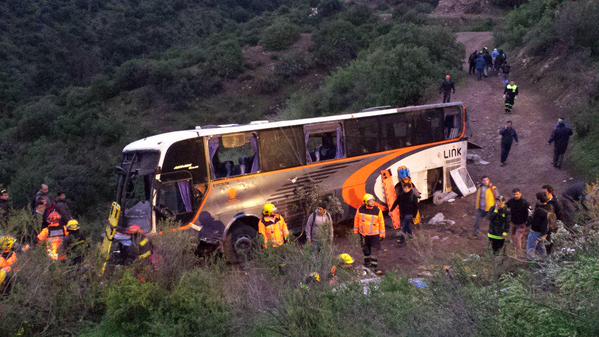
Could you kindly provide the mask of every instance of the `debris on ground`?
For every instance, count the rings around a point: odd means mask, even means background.
[[[433,193],[433,203],[436,205],[440,205],[451,200],[455,201],[455,198],[458,197],[458,194],[454,192],[444,192],[438,191]]]
[[[428,222],[429,225],[455,225],[455,221],[451,220],[445,218],[444,214],[439,212],[440,213],[435,214]]]
[[[424,289],[428,288],[428,284],[426,283],[424,279],[420,278],[411,278],[407,280],[409,283],[419,289]]]
[[[472,153],[468,153],[467,156],[467,161],[474,164],[481,165],[488,165],[490,162],[483,160],[480,156],[480,155]]]

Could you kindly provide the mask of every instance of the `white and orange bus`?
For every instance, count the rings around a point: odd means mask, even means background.
[[[305,212],[296,207],[301,189],[317,188],[324,193],[337,196],[342,202],[344,210],[338,221],[350,219],[361,204],[364,192],[372,193],[384,204],[385,200],[380,172],[389,168],[397,182],[397,167],[405,165],[410,169],[413,180],[423,199],[429,199],[436,190],[447,191],[451,189],[450,171],[466,166],[467,138],[467,120],[465,107],[460,102],[397,108],[370,109],[358,113],[276,122],[258,121],[243,125],[226,125],[201,127],[191,130],[166,133],[135,141],[124,148],[122,161],[119,167],[116,203],[123,211],[118,223],[119,229],[138,224],[147,232],[161,231],[157,224],[161,218],[175,218],[181,221],[183,228],[197,231],[202,241],[218,245],[232,260],[248,251],[256,232],[262,206],[267,202],[273,202],[293,229],[299,233],[305,221]]]

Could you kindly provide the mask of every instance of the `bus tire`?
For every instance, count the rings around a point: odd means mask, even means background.
[[[250,257],[255,247],[257,231],[254,227],[246,223],[238,223],[233,225],[232,229],[229,232],[225,241],[224,248],[225,258],[232,263],[241,263],[247,261]]]

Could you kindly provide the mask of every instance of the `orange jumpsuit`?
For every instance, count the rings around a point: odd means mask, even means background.
[[[259,233],[263,236],[264,242],[264,247],[267,248],[268,246],[277,247],[283,245],[289,236],[289,231],[286,223],[283,217],[279,214],[272,216],[263,216],[260,220],[258,227]]]

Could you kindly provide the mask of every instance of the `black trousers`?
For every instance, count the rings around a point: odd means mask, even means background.
[[[500,252],[504,245],[505,241],[506,240],[502,240],[489,238],[491,246],[492,249],[494,254],[496,255]]]
[[[443,92],[443,103],[449,103],[450,101],[451,96],[451,92]]]
[[[554,167],[559,168],[561,168],[562,165],[565,152],[559,151],[557,147],[554,147],[554,152],[553,163]]]
[[[507,96],[505,100],[505,112],[511,112],[516,98]]]
[[[371,235],[369,236],[363,236],[362,239],[362,248],[364,256],[367,257],[371,256],[373,252],[374,253],[377,252],[380,248],[380,239],[379,235]]]
[[[476,73],[475,68],[475,63],[473,62],[471,63],[469,63],[469,74],[474,74]]]
[[[501,146],[501,163],[504,163],[507,159],[509,155],[509,153],[511,149],[512,143],[502,143]]]

